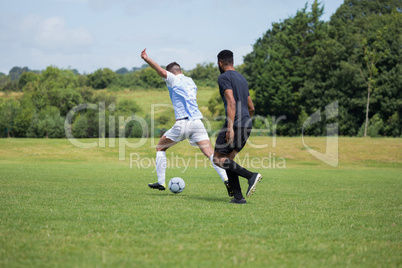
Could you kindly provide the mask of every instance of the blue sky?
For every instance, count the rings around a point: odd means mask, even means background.
[[[252,50],[252,44],[268,30],[273,22],[277,22],[294,15],[308,3],[309,11],[314,0],[181,0],[162,1],[157,0],[0,0],[0,72],[7,74],[13,66],[27,66],[31,69],[41,70],[52,64],[60,68],[71,68],[83,73],[90,73],[100,68],[109,68],[115,71],[123,66],[129,69],[144,64],[139,54],[143,48],[147,48],[148,55],[163,66],[175,60],[186,69],[193,69],[197,63],[216,62],[216,54],[223,49],[231,49],[235,54],[235,64],[241,64],[244,56]],[[343,0],[320,0],[325,7],[322,19],[327,21],[330,17],[343,2]]]

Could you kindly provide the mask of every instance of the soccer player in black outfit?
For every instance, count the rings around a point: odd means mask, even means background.
[[[218,55],[218,66],[221,73],[218,79],[220,94],[225,106],[226,118],[225,124],[219,133],[216,141],[214,157],[214,163],[226,170],[229,181],[229,185],[233,193],[234,198],[229,202],[233,203],[244,204],[246,201],[243,196],[240,185],[238,176],[247,178],[249,186],[246,195],[248,197],[254,193],[256,185],[262,178],[261,174],[251,172],[233,161],[234,157],[240,152],[245,145],[252,129],[252,123],[251,118],[254,113],[254,106],[250,96],[246,79],[233,68],[233,53],[228,50],[223,50]]]

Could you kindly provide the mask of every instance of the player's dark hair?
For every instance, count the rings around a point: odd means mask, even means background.
[[[173,62],[171,63],[166,66],[166,70],[172,73],[176,74],[181,73],[181,69],[180,65],[177,62]]]
[[[221,62],[225,65],[233,65],[234,62],[233,57],[233,52],[229,50],[223,50],[216,56],[218,57],[218,61]]]

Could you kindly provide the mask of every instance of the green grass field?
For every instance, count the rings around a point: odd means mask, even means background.
[[[246,205],[230,204],[223,185],[213,168],[200,166],[193,156],[199,151],[184,142],[171,149],[171,153],[189,160],[190,166],[186,169],[180,164],[167,170],[167,177],[180,176],[186,181],[186,189],[179,195],[147,189],[147,183],[156,181],[153,165],[147,168],[137,168],[135,162],[130,169],[129,154],[134,152],[150,163],[155,154],[149,139],[140,149],[126,149],[126,160],[120,162],[118,148],[103,148],[81,149],[70,144],[68,140],[24,139],[0,139],[0,267],[208,267],[402,267],[401,201],[402,177],[402,139],[375,139],[339,138],[339,166],[335,168],[326,165],[313,157],[304,149],[300,138],[277,138],[276,148],[272,148],[272,139],[252,136],[251,141],[259,144],[268,142],[269,148],[253,149],[249,146],[241,153],[257,160],[272,155],[285,161],[285,166],[257,169],[264,178]],[[320,151],[325,149],[325,138],[307,138],[308,145]],[[241,184],[246,188],[246,181]]]

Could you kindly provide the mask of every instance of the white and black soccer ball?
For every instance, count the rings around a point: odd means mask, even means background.
[[[175,177],[170,180],[168,185],[169,189],[171,192],[176,194],[180,193],[184,190],[185,186],[185,183],[183,179],[179,177]]]

